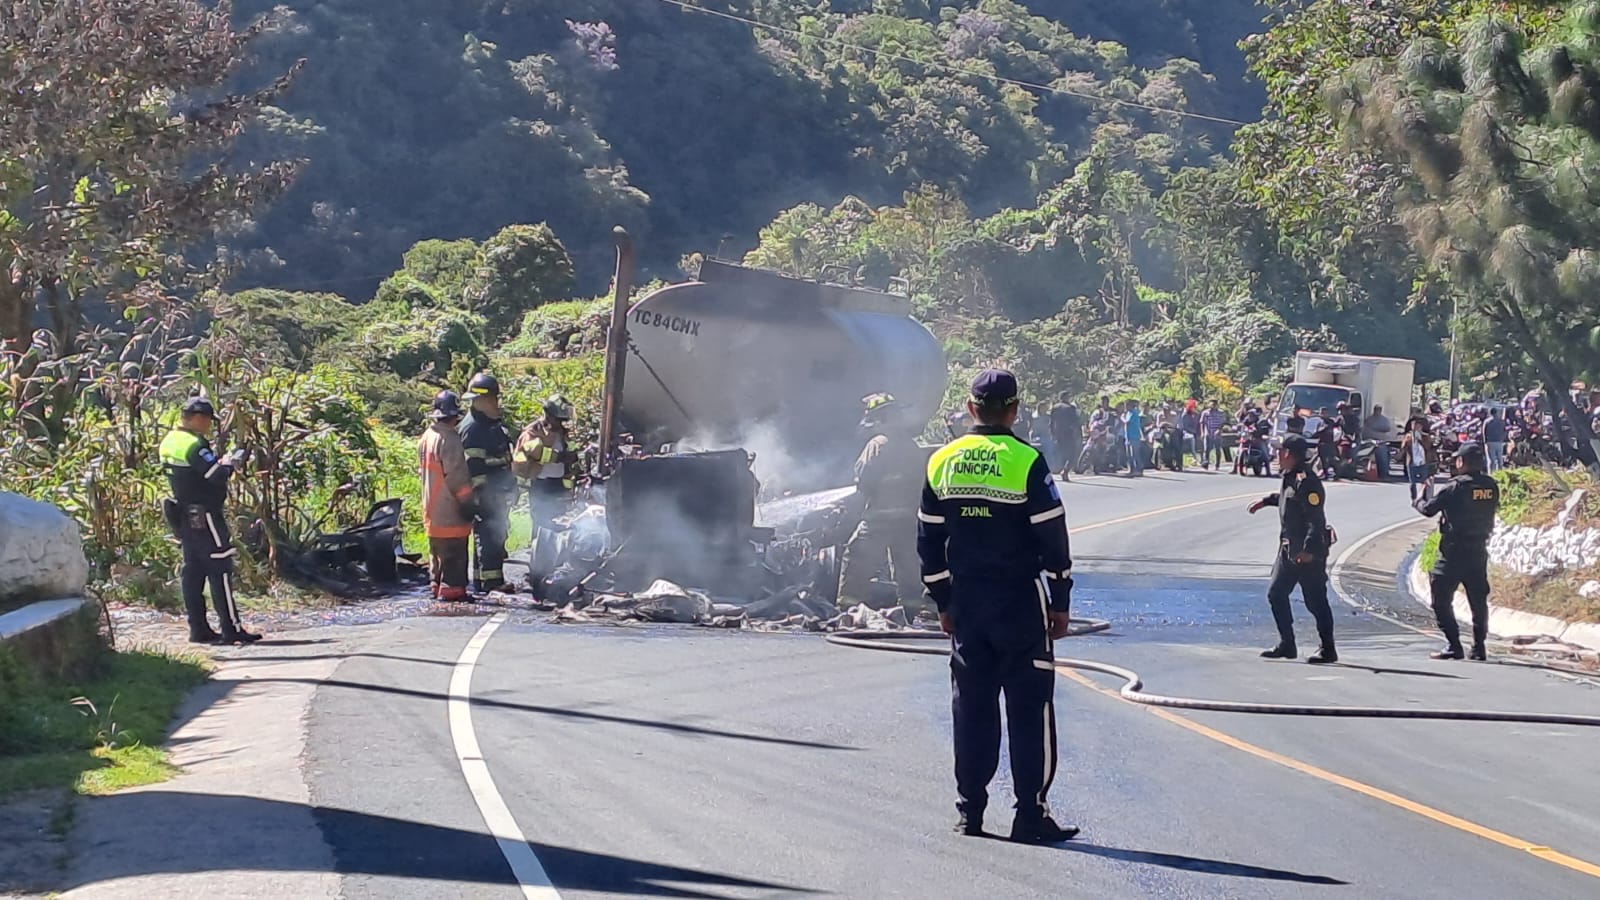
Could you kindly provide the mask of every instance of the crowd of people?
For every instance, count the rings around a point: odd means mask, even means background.
[[[1399,422],[1379,406],[1366,413],[1348,404],[1291,411],[1277,435],[1272,425],[1279,414],[1276,397],[1244,398],[1234,410],[1223,410],[1217,400],[1162,401],[1150,406],[1132,399],[1114,403],[1104,395],[1086,417],[1069,395],[1020,410],[1015,427],[1017,436],[1035,446],[1064,481],[1074,474],[1125,474],[1134,478],[1153,468],[1180,470],[1187,464],[1242,474],[1271,475],[1276,447],[1287,434],[1299,434],[1311,444],[1312,465],[1323,479],[1362,479],[1380,481],[1403,477],[1416,495],[1431,476],[1449,467],[1445,462],[1463,443],[1476,443],[1486,450],[1486,472],[1547,461],[1565,466],[1589,460],[1564,414],[1552,408],[1536,390],[1515,403],[1465,399],[1448,404],[1434,397]],[[1574,404],[1591,417],[1591,428],[1600,433],[1600,390],[1588,392],[1574,385]],[[964,410],[948,418],[950,435],[964,434],[972,424]]]

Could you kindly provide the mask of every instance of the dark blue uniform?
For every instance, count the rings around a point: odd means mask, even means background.
[[[938,450],[931,459],[920,505],[918,549],[924,582],[939,611],[953,618],[952,680],[955,763],[959,808],[965,822],[981,821],[987,802],[987,788],[998,766],[1000,737],[1000,694],[1005,697],[1018,822],[1037,821],[1048,815],[1046,799],[1056,768],[1056,731],[1053,705],[1054,660],[1048,612],[1069,612],[1072,579],[1064,506],[1041,453],[1000,427],[981,427]]]
[[[1275,560],[1267,598],[1280,636],[1279,646],[1266,654],[1289,658],[1295,657],[1295,639],[1290,599],[1292,591],[1298,584],[1305,605],[1314,618],[1322,650],[1311,662],[1336,662],[1332,614],[1328,597],[1327,559],[1329,551],[1329,538],[1324,506],[1326,495],[1322,482],[1305,462],[1301,467],[1283,475],[1279,493],[1262,498],[1262,505],[1278,507],[1280,514],[1279,551]],[[1310,556],[1308,562],[1297,561],[1301,553]]]
[[[1431,498],[1420,498],[1414,506],[1425,516],[1439,515],[1441,537],[1438,556],[1430,575],[1430,588],[1437,621],[1448,642],[1444,656],[1459,658],[1462,654],[1460,631],[1453,607],[1457,586],[1464,587],[1473,618],[1473,657],[1484,659],[1488,625],[1488,601],[1490,590],[1487,571],[1488,559],[1487,545],[1494,529],[1500,494],[1496,480],[1480,471],[1456,476]]]

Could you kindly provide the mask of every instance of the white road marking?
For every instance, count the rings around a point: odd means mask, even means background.
[[[1413,517],[1382,528],[1368,534],[1353,544],[1336,560],[1331,568],[1330,579],[1335,594],[1344,602],[1377,618],[1421,635],[1432,636],[1436,634],[1375,610],[1354,600],[1344,584],[1343,571],[1351,558],[1368,544],[1392,532],[1408,526],[1414,526],[1423,520],[1419,517]]]
[[[467,785],[490,833],[494,836],[526,900],[559,900],[560,896],[499,792],[483,758],[471,717],[471,682],[480,655],[490,638],[506,619],[508,614],[500,613],[490,618],[474,635],[464,648],[453,669],[449,687],[448,712],[450,727],[457,758]]]

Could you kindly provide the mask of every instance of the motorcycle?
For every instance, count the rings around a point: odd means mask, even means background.
[[[1092,470],[1095,475],[1105,474],[1116,470],[1115,450],[1109,434],[1105,428],[1097,428],[1092,430],[1073,468],[1075,474],[1084,474]]]
[[[1266,439],[1251,432],[1247,431],[1240,434],[1238,447],[1235,456],[1234,473],[1243,476],[1248,471],[1258,477],[1270,475],[1269,458]]]

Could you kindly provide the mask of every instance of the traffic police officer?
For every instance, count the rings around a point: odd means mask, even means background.
[[[1495,526],[1500,494],[1497,481],[1485,473],[1485,453],[1480,443],[1466,442],[1454,454],[1455,477],[1431,497],[1426,493],[1413,504],[1424,516],[1440,515],[1440,540],[1438,556],[1429,578],[1436,620],[1448,643],[1445,649],[1431,654],[1432,659],[1462,659],[1464,655],[1453,604],[1457,586],[1464,586],[1473,617],[1473,643],[1469,658],[1485,661],[1490,587],[1487,574],[1488,555],[1487,544]]]
[[[222,459],[216,456],[207,438],[214,426],[215,412],[211,403],[199,396],[190,398],[182,408],[180,424],[164,437],[158,452],[168,478],[173,497],[163,500],[163,512],[182,548],[181,589],[192,643],[252,643],[261,637],[246,631],[240,622],[230,578],[236,550],[232,545],[224,510],[228,480],[236,465],[246,457],[242,448]],[[207,620],[205,593],[208,580],[212,603],[218,615],[219,628],[213,632]]]
[[[867,602],[870,579],[888,560],[889,571],[898,589],[898,600],[909,616],[914,616],[921,606],[923,591],[917,571],[915,510],[919,501],[926,456],[909,429],[895,421],[899,409],[892,394],[880,393],[864,397],[865,413],[860,426],[870,436],[854,466],[857,488],[865,503],[864,516],[847,543],[840,570],[839,606],[846,607]]]
[[[470,411],[458,427],[467,460],[475,504],[473,572],[476,591],[483,592],[506,590],[504,567],[510,508],[515,496],[516,484],[510,468],[512,447],[511,438],[501,417],[499,382],[489,373],[479,373],[471,379],[466,392],[472,397]]]
[[[1000,694],[1005,696],[1016,810],[1010,839],[1030,843],[1053,843],[1074,838],[1079,829],[1059,826],[1049,815],[1046,799],[1056,768],[1053,641],[1068,634],[1072,578],[1064,506],[1041,453],[1016,438],[1011,430],[1019,411],[1017,381],[1009,371],[987,369],[974,381],[968,409],[979,425],[933,453],[918,513],[922,579],[938,610],[942,629],[952,636],[953,730],[960,833],[981,836],[989,783],[999,764]]]
[[[1268,593],[1269,604],[1280,636],[1278,645],[1261,653],[1264,658],[1294,659],[1297,655],[1290,598],[1291,593],[1298,584],[1305,605],[1314,617],[1321,645],[1319,652],[1307,658],[1310,664],[1332,663],[1337,661],[1333,632],[1333,618],[1328,599],[1327,564],[1330,536],[1325,517],[1325,488],[1307,461],[1313,446],[1304,436],[1288,434],[1279,449],[1279,466],[1282,473],[1281,492],[1263,498],[1248,507],[1252,514],[1265,507],[1276,506],[1280,511],[1280,544]]]

